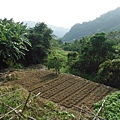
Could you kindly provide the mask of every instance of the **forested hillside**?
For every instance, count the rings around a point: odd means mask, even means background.
[[[101,15],[100,17],[95,19],[95,20],[87,22],[83,22],[82,24],[78,23],[73,26],[68,33],[66,33],[62,39],[65,42],[71,42],[76,39],[79,39],[85,36],[88,36],[94,34],[98,32],[105,32],[117,30],[120,30],[120,7],[116,9],[108,12],[108,13]]]
[[[118,84],[120,79],[120,68],[119,70],[120,62],[120,31],[114,31],[116,32],[111,32],[107,34],[103,32],[94,34],[92,36],[88,37],[83,37],[83,38],[79,40],[76,40],[72,43],[64,43],[62,47],[63,47],[64,50],[71,51],[72,54],[69,54],[68,57],[69,63],[68,61],[69,71],[70,73],[81,76],[90,80],[91,80],[102,83],[103,84],[118,88],[120,89],[120,84]],[[75,52],[79,53],[76,55],[79,57],[75,57],[73,53],[77,53]]]

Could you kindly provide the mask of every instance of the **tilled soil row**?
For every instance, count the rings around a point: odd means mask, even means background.
[[[34,90],[33,89],[33,93],[37,94],[39,92],[43,93],[44,92],[48,90],[48,91],[56,86],[58,86],[64,83],[64,82],[68,81],[74,78],[72,77],[74,76],[67,76],[61,75],[61,78],[60,76],[52,81],[47,82],[43,84],[43,85],[39,87]],[[73,81],[74,80],[72,80],[72,81]]]
[[[78,91],[76,92],[72,95],[67,98],[61,102],[59,103],[62,105],[68,108],[72,107],[74,105],[80,101],[88,95],[89,95],[91,91],[95,90],[97,86],[95,85],[97,84],[95,84],[91,82],[92,83],[89,83]]]
[[[62,101],[73,94],[81,89],[83,88],[81,87],[85,87],[83,86],[87,85],[87,82],[85,82],[82,80],[76,80],[74,81],[78,81],[78,82],[72,85],[60,92],[51,97],[50,100],[54,101],[54,102],[58,103]]]
[[[43,80],[45,81],[41,80],[42,81],[35,84],[34,83],[32,87],[29,87],[29,90],[37,94],[39,92],[43,92],[43,89],[48,89],[45,87],[51,86],[53,82],[54,83],[56,84],[57,82],[57,86],[58,85],[57,81],[58,83],[58,79],[63,79],[64,76],[62,75],[58,75],[60,76],[57,76],[51,79],[50,77],[49,80]],[[61,80],[60,82],[62,82]],[[64,81],[63,80],[63,82],[64,82]],[[54,86],[53,85],[53,87],[54,87]]]
[[[93,108],[94,103],[104,98],[104,97],[112,92],[115,92],[116,90],[110,87],[108,87],[104,85],[92,82],[74,75],[67,74],[63,74],[55,75],[55,73],[51,71],[45,70],[37,70],[32,72],[30,71],[21,72],[20,74],[21,78],[19,80],[15,81],[20,84],[28,90],[33,93],[36,94],[40,92],[41,92],[40,97],[44,99],[52,101],[58,104],[67,108],[73,109],[75,105],[76,106],[81,107],[82,105],[87,106],[91,109]]]
[[[49,98],[56,94],[57,94],[61,91],[68,88],[69,87],[76,83],[77,81],[72,80],[74,79],[70,79],[66,81],[61,84],[58,85],[53,88],[50,89],[41,95],[41,97],[48,99]]]

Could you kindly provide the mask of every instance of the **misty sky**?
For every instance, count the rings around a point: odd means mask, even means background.
[[[72,26],[77,23],[83,23],[81,22],[92,20],[104,13],[108,12],[108,11],[116,9],[118,7],[120,7],[120,0],[0,0],[0,18],[9,18],[7,19],[13,18],[15,22],[16,21],[27,21],[44,22],[47,24],[56,25],[54,26],[70,28]]]

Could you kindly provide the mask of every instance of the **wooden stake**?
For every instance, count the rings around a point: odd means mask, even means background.
[[[104,105],[105,101],[105,99],[104,99],[102,104],[100,108],[97,113],[93,119],[93,120],[97,120],[96,119],[98,116]]]
[[[23,113],[27,104],[31,94],[31,92],[30,92],[27,98],[24,106],[22,110],[22,114]]]

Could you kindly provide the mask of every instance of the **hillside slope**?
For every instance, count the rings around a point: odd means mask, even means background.
[[[68,33],[66,33],[62,39],[65,42],[70,42],[74,40],[75,39],[79,39],[85,36],[88,36],[95,33],[100,32],[107,32],[116,30],[120,30],[120,7],[116,9],[108,12],[107,13],[102,15],[98,18],[95,19],[95,20],[87,22],[82,22],[84,23],[80,24],[79,23],[74,25],[70,30]]]

